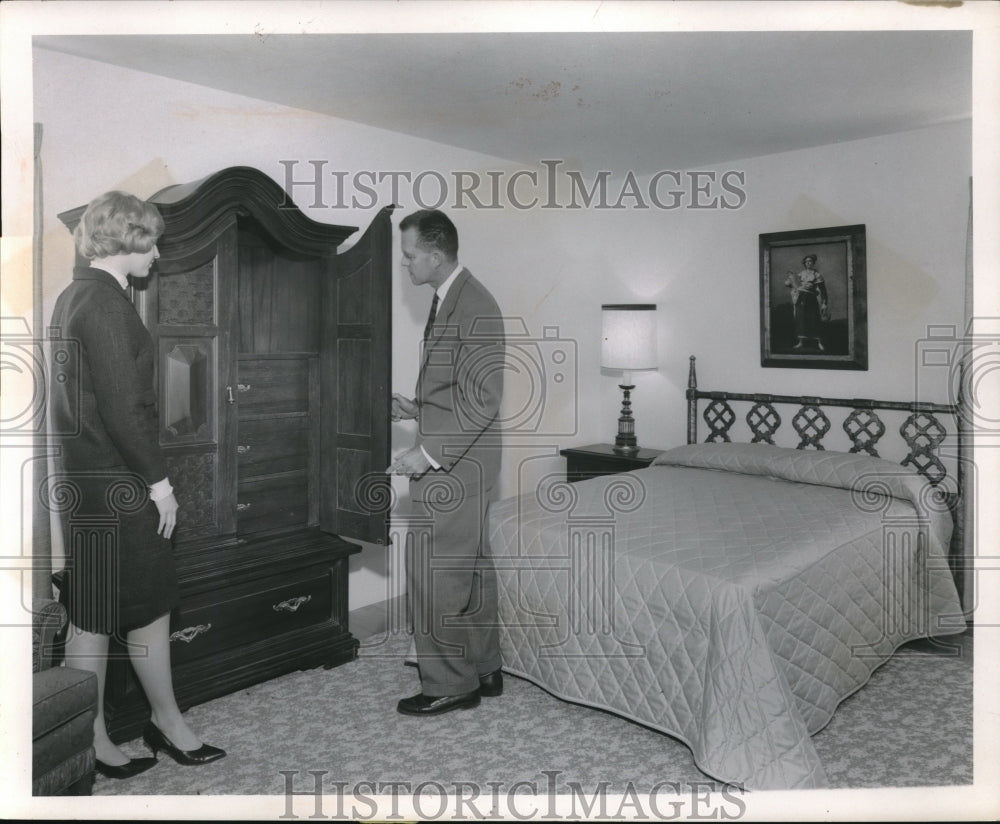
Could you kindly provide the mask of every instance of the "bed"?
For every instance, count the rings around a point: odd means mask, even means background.
[[[705,392],[698,389],[692,357],[688,385],[688,444],[665,452],[648,468],[571,484],[551,477],[532,493],[494,503],[489,516],[490,541],[498,572],[501,645],[506,671],[531,681],[563,699],[607,710],[673,736],[688,744],[700,769],[716,780],[753,790],[825,787],[827,781],[810,737],[826,725],[841,701],[861,687],[901,644],[922,637],[944,638],[967,629],[951,559],[961,555],[960,482],[945,469],[942,418],[951,417],[961,442],[959,406]],[[882,410],[903,410],[907,416],[900,430],[909,450],[901,465],[878,456]],[[850,410],[843,427],[853,445],[850,452],[826,450],[821,440],[830,428],[829,406]],[[782,403],[799,408],[792,420],[801,442],[795,447],[774,445]],[[746,418],[756,442],[737,444],[730,439],[736,401],[752,404]],[[697,408],[710,428],[705,442],[697,443]]]

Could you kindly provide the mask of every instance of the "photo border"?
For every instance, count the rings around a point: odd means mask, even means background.
[[[866,263],[866,228],[864,223],[834,227],[767,233],[759,235],[760,287],[760,323],[761,367],[771,367],[855,370],[868,371],[867,290]],[[831,244],[846,244],[847,308],[847,332],[848,350],[846,354],[831,354],[807,350],[800,353],[775,351],[771,262],[773,250],[789,247],[823,246]]]

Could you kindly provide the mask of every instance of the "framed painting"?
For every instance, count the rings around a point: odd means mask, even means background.
[[[864,224],[763,234],[759,236],[760,278],[761,366],[768,367],[868,370],[865,228]]]

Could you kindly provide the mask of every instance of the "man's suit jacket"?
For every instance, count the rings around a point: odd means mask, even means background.
[[[425,344],[416,395],[419,411],[419,433],[417,442],[441,467],[451,479],[462,482],[462,496],[490,488],[496,482],[500,466],[500,405],[503,391],[504,349],[503,323],[498,306],[491,293],[464,267],[451,285],[439,307],[433,327]],[[411,494],[417,500],[426,487],[441,479],[441,472],[432,470],[411,484]]]
[[[153,382],[154,352],[151,338],[126,293],[112,275],[94,267],[76,267],[71,284],[59,295],[51,322],[61,336],[75,344],[76,353],[61,372],[65,379],[52,381],[50,406],[54,432],[73,433],[60,438],[65,469],[71,471],[125,467],[141,476],[149,486],[168,475],[158,443],[158,420]]]

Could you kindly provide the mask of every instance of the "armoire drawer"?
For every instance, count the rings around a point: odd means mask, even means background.
[[[309,517],[308,478],[306,472],[295,472],[283,475],[243,481],[238,486],[236,512],[238,534],[245,534],[266,530],[306,526]]]
[[[239,377],[237,387],[240,417],[301,412],[309,412],[309,384],[310,360],[316,359],[305,357],[276,357],[257,358],[241,356],[238,363]]]
[[[307,469],[309,461],[310,418],[306,417],[283,418],[241,421],[238,427],[237,450],[238,474],[241,479],[292,471],[303,471]]]
[[[324,622],[333,618],[331,569],[261,590],[256,590],[243,586],[220,590],[213,594],[210,602],[199,605],[183,605],[171,624],[171,660],[176,665],[251,642],[256,642]]]

